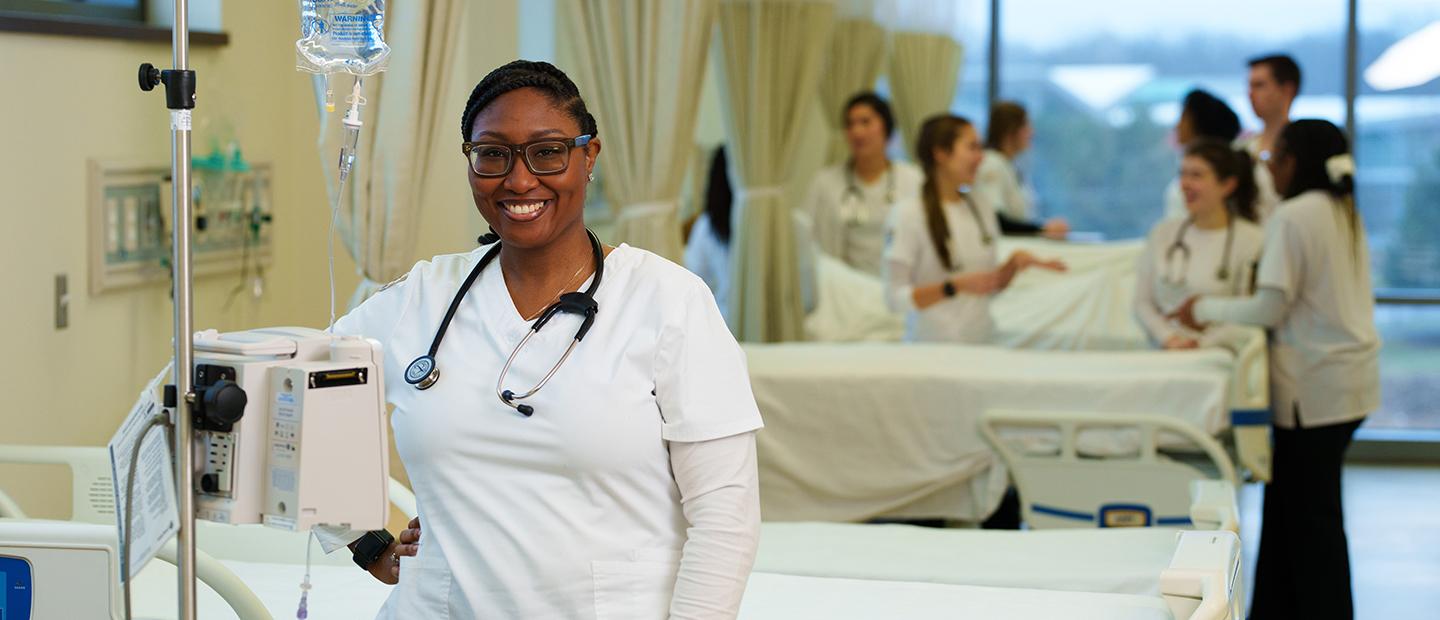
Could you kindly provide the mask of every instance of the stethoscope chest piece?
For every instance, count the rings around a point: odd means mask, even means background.
[[[405,372],[405,381],[420,390],[428,389],[436,383],[440,374],[434,358],[429,355],[423,355],[411,362]]]

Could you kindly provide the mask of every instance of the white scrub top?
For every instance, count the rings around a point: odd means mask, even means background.
[[[687,269],[699,276],[710,290],[724,317],[727,313],[730,283],[730,247],[716,236],[707,213],[702,213],[696,220],[692,227],[685,247],[683,259]]]
[[[1259,133],[1237,139],[1235,148],[1245,150],[1250,156],[1254,162],[1254,177],[1257,188],[1256,201],[1255,205],[1258,216],[1262,224],[1267,220],[1282,200],[1275,186],[1274,180],[1267,165],[1261,158]]]
[[[976,207],[973,212],[964,202],[945,202],[942,207],[950,233],[950,253],[954,270],[946,268],[935,249],[926,225],[923,203],[917,199],[901,203],[893,213],[885,256],[885,277],[887,299],[894,310],[907,310],[905,340],[913,342],[950,342],[981,345],[992,340],[993,324],[989,309],[992,296],[961,293],[921,310],[913,307],[913,290],[916,286],[933,285],[961,273],[994,269],[997,265],[996,241],[1000,233],[996,214],[986,201],[972,195]]]
[[[665,618],[687,529],[666,442],[701,442],[761,428],[742,352],[722,320],[708,290],[696,276],[652,253],[622,245],[606,257],[603,281],[595,296],[600,309],[591,330],[545,388],[525,402],[536,408],[529,419],[499,401],[494,391],[502,365],[531,325],[514,308],[497,259],[484,270],[461,305],[436,356],[441,375],[434,387],[422,392],[403,382],[403,371],[412,359],[425,353],[458,286],[488,247],[418,263],[404,280],[375,295],[336,324],[335,332],[375,337],[386,349],[385,384],[397,446],[418,500],[426,535],[416,558],[402,558],[401,578],[379,617],[400,619],[489,618]],[[507,389],[529,390],[555,362],[575,335],[580,318],[562,314],[551,320],[521,352],[505,381]]]
[[[1020,176],[1013,162],[999,151],[986,148],[972,188],[972,193],[985,195],[985,200],[995,207],[996,211],[1019,221],[1031,221],[1035,219],[1033,193],[1021,183]]]
[[[1138,258],[1135,304],[1136,316],[1153,341],[1159,346],[1174,334],[1197,339],[1198,334],[1164,318],[1187,299],[1195,295],[1246,296],[1251,293],[1252,277],[1261,254],[1264,238],[1263,230],[1254,223],[1233,217],[1233,229],[1228,258],[1227,279],[1217,278],[1225,253],[1227,233],[1225,229],[1203,230],[1193,225],[1187,228],[1181,241],[1189,250],[1188,261],[1182,249],[1171,249],[1189,216],[1166,218],[1151,229],[1142,255]]]
[[[1284,294],[1289,309],[1276,329],[1271,351],[1271,395],[1276,425],[1285,428],[1331,425],[1360,419],[1380,406],[1378,355],[1381,342],[1374,324],[1374,306],[1368,247],[1363,231],[1353,239],[1344,206],[1327,193],[1319,190],[1307,192],[1280,204],[1267,224],[1265,247],[1258,269],[1258,287],[1276,289]]]
[[[864,183],[850,173],[846,163],[823,168],[817,172],[810,186],[805,207],[811,218],[812,234],[819,250],[839,259],[857,270],[876,275],[881,273],[884,245],[885,223],[895,204],[918,198],[924,175],[917,166],[904,162],[892,161],[888,170],[871,183]]]

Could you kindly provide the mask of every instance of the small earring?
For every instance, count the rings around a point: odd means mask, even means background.
[[[595,180],[595,176],[593,172],[589,172],[587,176],[588,181],[593,183]]]

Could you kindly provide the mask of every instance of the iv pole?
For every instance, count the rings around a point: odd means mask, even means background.
[[[175,474],[180,522],[176,542],[177,551],[179,620],[196,620],[196,595],[195,494],[193,484],[193,340],[193,308],[191,252],[191,227],[193,223],[193,201],[191,171],[191,116],[195,103],[196,73],[188,67],[189,35],[188,0],[174,0],[174,21],[172,33],[172,69],[162,71],[147,62],[139,67],[139,86],[147,92],[164,83],[166,92],[166,104],[171,116],[173,201],[172,279],[174,312],[175,384],[179,396],[174,403],[167,403],[173,413]]]

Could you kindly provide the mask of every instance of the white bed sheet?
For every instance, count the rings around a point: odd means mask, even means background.
[[[1173,620],[1173,616],[1161,598],[1132,595],[1070,592],[910,582],[779,575],[758,572],[752,574],[739,617],[748,620],[871,620],[883,618],[922,620],[945,618],[1027,620]]]
[[[1007,290],[994,298],[991,311],[996,324],[994,345],[1035,350],[1123,350],[1152,348],[1132,312],[1136,263],[1144,245],[1140,240],[1097,244],[1062,243],[1040,239],[1005,237],[998,243],[1001,257],[1020,249],[1065,261],[1069,270],[1062,274],[1033,269],[1019,275]],[[876,276],[858,271],[836,259],[820,252],[815,258],[816,307],[805,319],[806,340],[821,342],[900,341],[904,332],[904,316],[890,311],[884,301],[883,282]]]
[[[813,618],[832,620],[871,620],[877,618],[989,618],[1017,620],[1046,620],[1062,617],[1077,620],[1171,620],[1172,616],[1159,597],[1116,594],[1070,592],[893,581],[813,577],[755,572],[750,579],[739,617],[749,620],[793,620]],[[390,589],[354,568],[318,566],[312,568],[313,589],[308,607],[310,620],[361,620],[375,617]],[[227,561],[226,565],[256,593],[276,619],[294,617],[303,566]],[[174,618],[174,568],[167,566],[136,581],[147,581],[146,587],[137,588],[137,617],[155,619]],[[229,620],[236,617],[218,596],[206,590],[198,605],[199,617],[208,620]]]
[[[805,576],[941,583],[967,585],[1159,596],[1159,575],[1170,563],[1176,547],[1176,531],[1156,528],[1124,528],[1073,530],[1010,531],[926,528],[903,525],[871,525],[824,523],[771,523],[764,524],[755,569],[762,572]]]
[[[1228,427],[1228,387],[1232,357],[1224,350],[1203,350],[1157,355],[1151,352],[1042,352],[966,346],[877,343],[792,343],[746,346],[752,385],[767,428],[758,435],[762,512],[771,521],[859,521],[880,517],[981,520],[994,511],[1004,493],[1006,472],[975,430],[979,415],[991,409],[1165,414],[1214,435]]]

